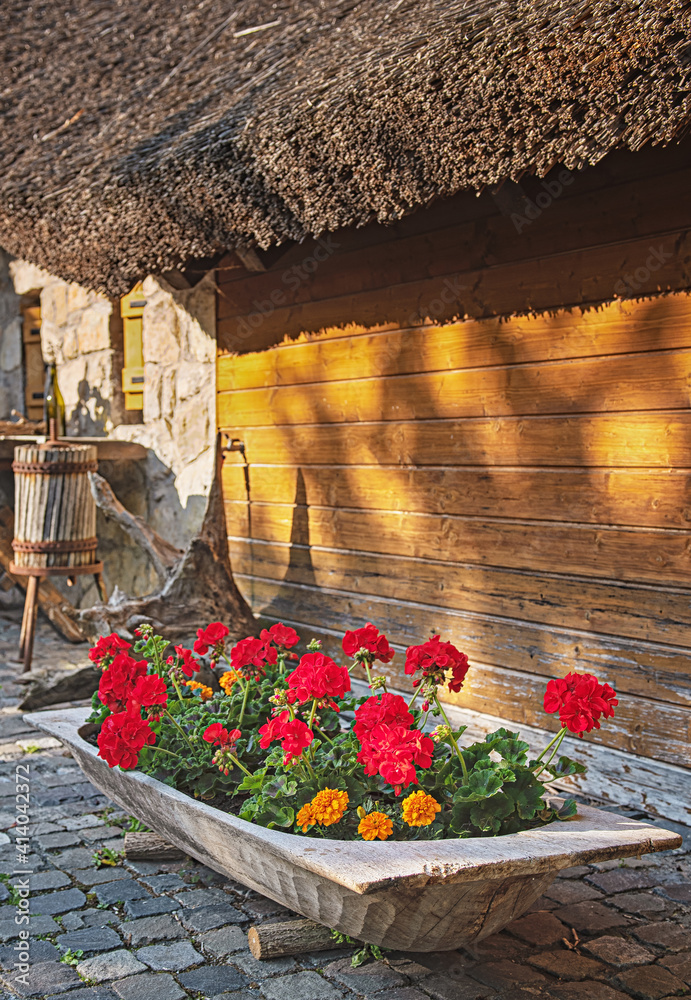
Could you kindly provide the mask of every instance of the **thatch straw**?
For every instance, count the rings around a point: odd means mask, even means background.
[[[5,0],[0,9],[0,45],[3,62],[0,192],[0,244],[60,275],[119,295],[146,272],[160,272],[225,248],[269,245],[375,219],[388,223],[434,198],[520,176],[525,170],[542,174],[559,161],[572,169],[596,162],[613,148],[672,142],[687,129],[691,113],[691,10],[683,0],[627,0],[616,2],[433,0],[246,0],[231,5],[225,0],[153,0],[144,4],[109,0]]]

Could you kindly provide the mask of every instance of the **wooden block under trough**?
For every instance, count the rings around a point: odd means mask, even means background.
[[[126,860],[178,860],[186,857],[185,853],[156,834],[151,832],[127,832],[125,836],[124,849]]]
[[[259,960],[267,960],[277,957],[349,947],[348,943],[338,943],[331,935],[330,929],[309,919],[296,920],[253,926],[248,930],[248,945],[253,956]]]

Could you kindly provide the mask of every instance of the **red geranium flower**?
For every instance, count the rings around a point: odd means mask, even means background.
[[[278,654],[275,647],[267,644],[260,639],[251,637],[242,640],[231,649],[231,666],[239,674],[247,679],[254,678],[257,682],[265,672],[265,665],[276,663]]]
[[[285,723],[282,729],[282,746],[284,753],[284,765],[288,763],[295,757],[299,757],[304,749],[311,744],[314,738],[313,732],[305,723],[298,719],[294,719]]]
[[[97,739],[99,750],[98,755],[107,762],[110,767],[119,766],[126,770],[136,767],[139,753],[144,746],[154,744],[156,736],[147,723],[142,720],[138,712],[126,711],[108,716],[103,723]]]
[[[148,716],[152,718],[158,718],[167,704],[168,697],[166,683],[157,675],[153,674],[138,677],[130,696],[130,705],[134,704],[149,709]]]
[[[98,691],[101,701],[114,713],[122,712],[125,708],[138,679],[146,674],[149,665],[146,660],[136,661],[126,653],[122,652],[117,654],[110,665],[105,670],[101,678]]]
[[[356,630],[346,631],[342,643],[342,648],[346,655],[357,658],[357,654],[361,654],[361,658],[371,663],[375,660],[386,663],[392,660],[395,654],[385,635],[379,633],[378,629],[370,622],[364,627]]]
[[[200,629],[196,632],[198,637],[193,646],[195,652],[201,655],[206,655],[209,649],[212,648],[212,658],[218,658],[224,648],[224,640],[230,634],[230,630],[226,626],[219,622],[209,624],[205,629]]]
[[[93,647],[89,651],[88,656],[91,661],[101,666],[104,659],[111,659],[116,656],[118,652],[124,651],[131,648],[131,644],[120,638],[116,633],[112,633],[108,636],[101,636]]]
[[[305,654],[294,671],[286,677],[289,687],[288,698],[291,702],[296,700],[302,703],[311,699],[340,698],[351,689],[350,678],[347,668],[338,666],[331,658],[320,652]]]
[[[295,719],[291,721],[289,712],[285,711],[278,716],[269,720],[264,726],[259,729],[260,738],[260,747],[265,749],[275,740],[281,740],[284,753],[284,764],[289,763],[294,757],[298,757],[306,747],[310,745],[314,738],[312,730],[301,720]]]
[[[286,649],[290,649],[299,642],[299,637],[296,631],[292,627],[286,626],[282,623],[276,623],[267,630],[261,630],[260,637],[267,646],[272,641],[279,647]]]
[[[275,740],[282,738],[282,732],[283,724],[290,719],[290,713],[286,710],[279,715],[268,720],[266,724],[259,729],[260,739],[259,744],[261,748],[266,749]]]
[[[363,742],[357,760],[364,765],[366,774],[371,775],[379,774],[394,787],[395,795],[399,794],[401,788],[417,782],[416,764],[426,769],[431,766],[434,747],[433,741],[418,730],[407,730],[401,725],[378,724],[369,734]]]
[[[450,643],[440,641],[440,636],[436,635],[422,645],[409,647],[406,652],[405,672],[408,676],[414,674],[417,670],[421,670],[423,679],[428,678],[436,685],[440,685],[446,682],[446,673],[451,670],[451,678],[448,682],[448,686],[451,691],[457,692],[461,690],[469,665],[467,656]],[[421,683],[421,679],[416,679],[413,683],[414,687]]]
[[[409,730],[415,719],[410,711],[404,698],[385,691],[380,697],[374,696],[369,698],[355,710],[355,723],[353,727],[355,734],[361,742],[366,738],[376,725],[383,724],[400,726]]]
[[[199,670],[201,665],[199,661],[194,658],[191,651],[181,646],[174,646],[176,657],[168,656],[167,663],[172,666],[177,665],[187,678],[191,678],[195,672]]]
[[[562,679],[553,679],[548,683],[543,703],[545,711],[551,714],[559,712],[560,722],[563,727],[580,736],[585,732],[589,732],[594,728],[600,728],[600,716],[607,718],[614,716],[614,708],[618,703],[615,690],[607,684],[600,684],[593,674],[572,672]]]
[[[221,723],[214,723],[208,727],[203,734],[203,739],[209,743],[233,750],[237,742],[241,736],[241,731],[237,729],[230,731],[226,730]]]

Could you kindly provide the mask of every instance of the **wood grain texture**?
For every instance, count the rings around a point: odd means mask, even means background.
[[[609,303],[598,310],[571,309],[533,316],[497,318],[425,327],[344,334],[336,330],[304,336],[296,342],[278,344],[274,349],[240,356],[220,355],[217,364],[217,390],[221,392],[258,388],[366,378],[378,378],[486,366],[593,357],[687,347],[691,339],[691,312],[685,292],[655,299]],[[254,290],[254,281],[242,283],[242,287]]]
[[[158,834],[151,832],[126,832],[124,840],[124,852],[127,860],[178,860],[185,857],[184,852],[172,844],[162,839]]]
[[[524,912],[551,882],[560,869],[581,863],[677,847],[682,839],[663,830],[583,806],[578,817],[566,822],[505,837],[439,841],[418,846],[415,842],[367,843],[317,840],[255,826],[184,795],[144,774],[110,769],[78,732],[89,712],[83,708],[25,716],[28,722],[68,744],[87,777],[123,808],[150,825],[190,855],[307,917],[358,939],[388,947],[424,951],[449,950],[493,934]]]
[[[333,424],[290,425],[243,428],[223,427],[231,438],[242,437],[249,462],[292,466],[329,465],[347,463],[358,465],[445,466],[554,466],[644,468],[686,467],[691,453],[691,413],[687,409],[647,412],[476,418]],[[237,461],[234,454],[226,457],[227,465]]]
[[[652,646],[638,653],[636,647],[564,634],[555,638],[554,630],[519,623],[472,617],[462,613],[441,612],[435,608],[341,594],[287,583],[275,584],[254,580],[250,596],[266,616],[298,624],[306,640],[323,637],[325,652],[343,660],[340,642],[344,629],[359,627],[369,620],[379,624],[385,621],[388,638],[401,650],[432,632],[439,632],[468,654],[472,664],[460,695],[445,695],[452,703],[520,723],[557,730],[557,724],[542,712],[542,699],[548,678],[565,675],[570,669],[593,670],[599,678],[624,690],[614,718],[585,738],[635,754],[691,767],[691,681],[686,651],[674,650],[668,662],[677,668],[660,674],[645,661],[648,656],[660,666],[666,651]],[[392,685],[413,691],[402,669],[402,655],[380,669]]]
[[[517,232],[507,214],[458,201],[445,217],[439,205],[389,230],[375,226],[350,234],[306,275],[300,269],[319,244],[296,246],[265,273],[242,281],[237,271],[219,279],[218,424],[244,442],[250,480],[232,455],[223,469],[226,518],[240,587],[256,612],[330,634],[372,618],[401,645],[418,642],[432,626],[467,650],[483,677],[464,692],[465,708],[539,724],[521,704],[551,676],[590,669],[623,693],[617,725],[602,737],[609,748],[690,767],[691,562],[689,485],[691,465],[691,296],[691,244],[684,217],[675,218],[668,194],[687,190],[688,165],[680,160],[655,185],[631,174],[584,172],[536,222]]]
[[[332,936],[330,929],[313,921],[304,919],[287,921],[250,927],[247,934],[248,946],[254,958],[258,960],[265,960],[288,955],[296,955],[348,947],[346,941],[339,945]]]
[[[73,643],[78,643],[86,641],[86,636],[72,615],[76,615],[76,610],[51,581],[47,579],[42,581],[38,591],[38,603],[41,610],[53,626],[64,638]],[[27,588],[27,578],[13,575],[8,571],[14,556],[11,544],[14,533],[14,514],[8,507],[1,507],[0,512],[0,563],[9,579],[23,590]]]
[[[422,601],[426,594],[412,581],[408,580],[407,600],[403,601],[403,579],[393,600],[387,595],[367,594],[360,591],[341,593],[314,582],[298,583],[294,578],[274,580],[245,576],[238,567],[237,575],[242,589],[251,593],[255,604],[260,610],[267,607],[315,626],[338,631],[343,600],[348,600],[348,623],[343,619],[342,630],[369,619],[379,623],[386,619],[389,638],[402,648],[415,643],[432,629],[460,642],[471,660],[500,667],[508,666],[547,678],[577,669],[592,672],[624,693],[656,699],[691,708],[691,676],[688,670],[689,648],[588,633],[574,628],[528,622],[524,619],[441,608],[433,599]]]
[[[219,312],[220,319],[244,315],[271,299],[279,287],[291,305],[322,302],[366,291],[384,290],[391,285],[409,285],[420,277],[421,270],[427,277],[440,277],[454,272],[464,274],[481,268],[494,270],[540,259],[575,254],[603,243],[610,244],[601,248],[613,264],[621,256],[623,244],[644,240],[677,231],[681,222],[678,201],[685,199],[688,187],[688,168],[667,173],[663,182],[644,188],[637,177],[609,189],[583,190],[578,182],[562,186],[562,195],[542,214],[538,225],[527,224],[519,230],[507,216],[498,213],[492,202],[484,201],[484,211],[465,212],[466,217],[454,217],[453,208],[446,218],[439,218],[431,240],[429,231],[408,231],[405,225],[389,236],[383,257],[379,240],[349,246],[341,233],[333,234],[327,245],[333,253],[319,255],[319,242],[298,248],[288,260],[282,259],[278,266],[251,280],[224,283],[224,296]],[[300,275],[301,262],[313,255],[316,248],[318,267]],[[377,227],[370,227],[367,235],[376,233]],[[294,276],[304,278],[299,283],[290,279]]]
[[[660,409],[687,409],[690,397],[691,350],[687,349],[499,367],[455,370],[402,376],[376,381],[365,379],[251,390],[218,394],[218,426],[234,427],[446,418],[627,411],[651,408]]]
[[[250,465],[249,473],[251,502],[292,504],[299,488],[304,491],[304,503],[311,506],[414,513],[422,513],[574,522],[676,529],[691,527],[691,470],[685,468],[668,470],[488,468],[484,467],[401,469],[394,466],[371,466],[344,465],[295,468],[267,465]],[[225,464],[223,472],[224,499],[243,502],[247,499],[246,472],[239,464]]]
[[[687,587],[691,586],[691,553],[687,531],[629,528],[558,523],[550,524],[548,531],[541,522],[465,518],[461,516],[403,513],[252,503],[250,524],[248,504],[227,502],[226,515],[229,535],[286,543],[294,542],[338,549],[362,550],[380,554],[456,562],[460,559],[479,565],[550,572],[560,568],[565,573],[595,578]]]
[[[419,602],[439,609],[462,610],[470,614],[501,616],[590,634],[596,643],[598,633],[688,648],[691,632],[691,590],[620,582],[610,582],[549,573],[402,556],[381,556],[362,550],[338,550],[297,543],[274,543],[235,537],[228,539],[232,563],[238,575],[259,578],[276,583],[285,579],[294,583],[394,600]]]
[[[391,282],[372,289],[347,291],[327,299],[284,305],[286,298],[265,302],[257,298],[251,313],[225,317],[221,305],[217,327],[220,350],[232,353],[262,349],[310,331],[337,329],[355,332],[391,323],[401,328],[460,318],[486,318],[548,311],[569,306],[597,305],[627,294],[623,276],[643,267],[656,244],[667,256],[666,262],[634,283],[637,296],[654,295],[661,290],[676,291],[688,288],[691,281],[689,258],[691,239],[688,229],[676,227],[657,233],[655,245],[649,237],[531,257],[494,266],[489,260],[468,269],[450,264],[448,272],[430,277],[418,277],[427,270],[421,260],[414,261],[417,277],[412,279],[404,273],[392,275]],[[283,293],[286,285],[278,278],[274,287],[275,293]],[[228,296],[228,290],[223,288],[222,303]]]

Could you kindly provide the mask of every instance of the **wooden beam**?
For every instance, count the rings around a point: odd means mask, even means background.
[[[255,249],[244,249],[236,248],[235,252],[239,259],[247,270],[253,272],[262,272],[266,271],[266,267]]]

